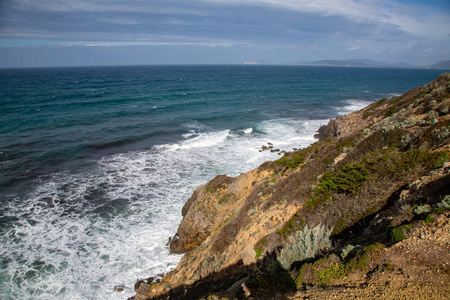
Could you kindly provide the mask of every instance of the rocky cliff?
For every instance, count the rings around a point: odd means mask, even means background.
[[[171,239],[170,248],[173,253],[185,253],[176,269],[167,274],[158,283],[145,280],[135,283],[136,299],[247,299],[300,299],[304,297],[329,298],[337,291],[341,299],[350,298],[352,292],[374,298],[390,298],[368,291],[371,283],[375,292],[382,277],[375,274],[386,274],[384,279],[411,287],[412,295],[424,295],[420,291],[434,295],[449,295],[449,242],[448,210],[450,206],[450,74],[443,74],[434,81],[398,97],[380,100],[359,111],[332,120],[318,131],[318,142],[304,149],[286,154],[277,161],[265,163],[258,168],[234,178],[222,175],[197,188],[182,210],[183,219],[175,236]],[[412,248],[406,253],[416,253],[422,247],[433,245],[431,256],[410,256],[410,260],[403,259],[401,242]],[[424,239],[415,244],[411,242],[415,235],[427,232],[428,228],[434,228],[433,239]],[[413,265],[422,266],[412,276],[401,281],[397,277]],[[429,271],[429,281],[413,280],[414,275]],[[398,286],[392,285],[392,291],[398,290]]]

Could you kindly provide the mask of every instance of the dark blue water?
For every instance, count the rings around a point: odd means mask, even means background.
[[[361,108],[375,100],[398,95],[433,80],[442,70],[301,67],[297,66],[150,66],[146,67],[115,67],[0,70],[0,239],[4,246],[1,251],[0,294],[3,298],[88,299],[125,298],[124,294],[111,291],[116,283],[130,286],[124,293],[131,294],[134,279],[166,271],[174,267],[179,258],[169,255],[165,245],[167,238],[175,232],[180,219],[181,207],[195,187],[218,174],[236,175],[277,157],[274,153],[257,151],[264,143],[271,142],[281,149],[288,150],[311,143],[316,129],[330,118]]]

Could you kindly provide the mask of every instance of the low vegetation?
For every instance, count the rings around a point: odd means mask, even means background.
[[[249,195],[242,199],[228,191],[235,179],[224,175],[218,176],[205,186],[205,197],[213,200],[214,206],[224,210],[231,205],[239,206],[238,210],[227,212],[230,216],[208,237],[207,242],[194,249],[199,262],[198,273],[186,271],[188,279],[195,275],[195,279],[190,288],[198,292],[203,279],[224,271],[224,278],[229,278],[232,273],[235,283],[242,279],[240,275],[248,277],[245,282],[253,297],[272,298],[271,291],[301,290],[308,286],[326,287],[357,271],[370,277],[370,272],[390,270],[394,267],[384,262],[375,264],[374,259],[384,248],[405,240],[416,227],[434,223],[440,215],[450,209],[450,175],[444,169],[450,159],[450,126],[449,109],[450,75],[445,75],[434,83],[397,98],[383,99],[370,105],[366,110],[352,115],[352,122],[340,126],[356,126],[359,130],[351,130],[341,137],[330,129],[330,136],[304,149],[287,153],[276,161],[262,165],[255,173],[246,189]],[[247,268],[239,264],[222,270],[230,256],[234,259],[244,257],[255,264]],[[216,290],[213,284],[209,293],[230,290],[230,285]],[[224,299],[221,294],[210,294],[206,299]],[[253,244],[247,245],[238,238],[244,237]],[[187,263],[182,268],[196,268]],[[204,213],[209,207],[199,207]]]
[[[307,226],[302,230],[297,232],[297,234],[289,237],[289,241],[279,253],[277,258],[280,265],[284,270],[289,270],[292,264],[292,263],[314,257],[321,251],[326,249],[331,246],[330,236],[331,230],[327,230],[323,225],[319,225],[312,229]]]

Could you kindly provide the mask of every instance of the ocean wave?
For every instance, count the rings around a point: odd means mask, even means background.
[[[213,132],[201,133],[194,137],[177,143],[159,146],[156,147],[159,148],[166,149],[170,151],[175,151],[180,149],[184,149],[201,148],[215,146],[219,145],[224,142],[226,138],[230,135],[230,130],[223,130],[225,131]]]
[[[390,91],[406,91],[416,86],[418,79],[410,80],[406,73],[383,70],[383,75],[362,69],[312,68],[273,67],[256,70],[240,67],[198,66],[154,67],[117,68],[26,70],[0,72],[2,90],[9,100],[0,103],[3,120],[7,126],[1,140],[2,180],[5,184],[0,203],[0,258],[0,298],[17,299],[124,299],[134,294],[133,286],[136,280],[168,271],[176,266],[180,257],[168,254],[167,239],[174,234],[181,219],[181,208],[197,185],[205,183],[218,174],[238,175],[259,166],[262,162],[279,158],[280,152],[263,151],[262,146],[271,143],[274,149],[289,151],[306,146],[315,141],[313,137],[319,126],[328,122],[328,118],[362,108],[370,102],[357,100],[390,97]],[[113,292],[114,285],[126,286],[124,293]],[[430,69],[420,80],[435,76]],[[351,99],[343,102],[335,99]]]
[[[197,136],[175,143],[158,146],[146,151],[134,151],[106,156],[99,160],[96,168],[79,173],[57,172],[39,180],[34,190],[22,198],[10,199],[5,217],[17,217],[1,237],[2,247],[0,253],[5,267],[0,273],[1,278],[15,278],[0,283],[0,289],[17,298],[27,298],[31,293],[43,298],[98,299],[122,299],[133,294],[133,285],[136,279],[167,272],[176,266],[180,256],[170,255],[166,245],[168,238],[174,234],[181,219],[181,208],[197,185],[204,183],[219,174],[237,175],[256,167],[264,161],[277,159],[279,154],[260,150],[262,145],[270,142],[281,149],[291,150],[295,147],[303,147],[315,140],[311,138],[321,121],[304,121],[279,119],[262,122],[254,126],[257,130],[246,129],[247,134],[233,135],[230,130],[196,132]],[[113,285],[126,285],[125,293],[113,292]]]
[[[337,108],[339,116],[340,115],[346,115],[352,112],[360,110],[364,108],[374,101],[361,100],[355,99],[348,99],[350,100],[346,100],[344,106],[342,106]]]
[[[243,131],[245,134],[249,134],[253,132],[253,128],[251,127],[249,128],[243,130]]]

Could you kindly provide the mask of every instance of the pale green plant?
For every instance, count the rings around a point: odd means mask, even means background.
[[[426,204],[426,205],[416,207],[413,212],[414,212],[415,215],[422,215],[430,213],[432,210],[430,205]]]
[[[307,225],[303,230],[299,231],[294,235],[289,237],[289,241],[279,253],[277,259],[283,269],[289,270],[292,264],[297,261],[301,261],[310,258],[315,257],[318,252],[331,247],[330,235],[333,229],[327,230],[320,224],[311,230]]]
[[[440,208],[450,209],[450,195],[446,195],[442,200],[441,202],[436,205]]]

